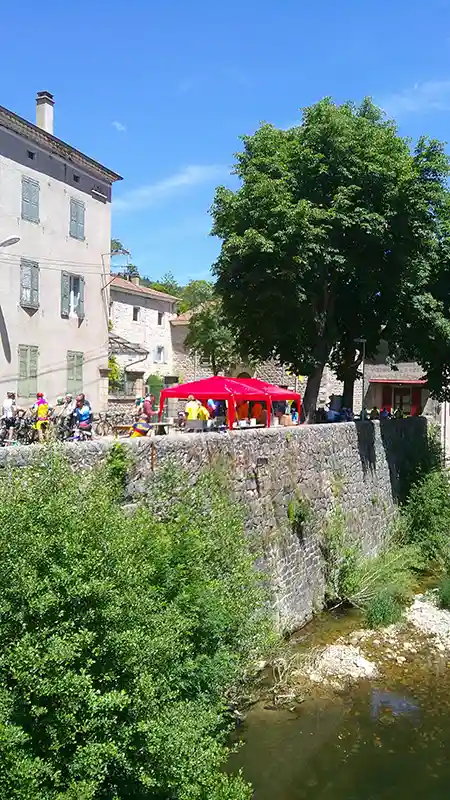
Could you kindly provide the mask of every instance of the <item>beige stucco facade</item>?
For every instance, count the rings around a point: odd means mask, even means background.
[[[84,391],[97,411],[105,408],[107,403],[108,331],[108,293],[105,287],[109,273],[109,259],[111,228],[111,180],[104,176],[100,164],[91,166],[77,150],[70,158],[70,147],[32,126],[17,118],[0,114],[0,242],[11,237],[19,237],[19,242],[7,248],[0,247],[0,393],[10,390],[18,392],[20,404],[30,404],[34,389],[44,392],[51,401],[74,385]],[[38,200],[38,219],[34,221],[23,217],[23,179],[33,182]],[[23,303],[23,263],[33,265],[36,294],[31,308]],[[84,210],[83,238],[71,237],[71,200]],[[68,314],[62,312],[62,272],[72,293],[68,301]],[[35,364],[25,382],[24,353],[33,349]],[[77,373],[69,373],[72,358],[77,358]],[[84,303],[81,307],[81,284]]]

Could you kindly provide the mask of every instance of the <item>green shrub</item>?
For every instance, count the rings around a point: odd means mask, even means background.
[[[415,544],[420,547],[425,560],[431,565],[435,564],[441,567],[448,566],[450,559],[450,484],[448,474],[441,471],[433,471],[413,486],[408,499],[404,507],[404,537],[407,542]]]
[[[402,606],[397,597],[392,594],[388,589],[381,589],[369,600],[365,608],[365,616],[368,627],[372,628],[376,628],[393,624],[399,621],[402,615]]]
[[[309,501],[301,495],[297,495],[294,499],[289,502],[287,511],[289,520],[292,526],[293,531],[299,535],[303,533],[305,525],[310,518],[311,514],[311,509]]]
[[[252,792],[241,778],[224,775],[229,727],[223,717],[225,692],[261,651],[270,634],[262,589],[244,533],[240,513],[214,475],[205,474],[193,488],[184,474],[173,469],[152,486],[152,509],[143,507],[128,517],[116,502],[107,467],[96,473],[74,473],[50,451],[39,465],[10,472],[0,482],[0,797],[10,800],[150,800],[245,800]],[[166,489],[176,486],[168,506]]]
[[[345,516],[340,508],[336,507],[328,518],[325,532],[323,549],[325,560],[326,594],[328,601],[334,604],[343,603],[359,608],[365,609],[386,590],[401,608],[412,598],[414,585],[414,571],[422,567],[421,551],[413,545],[398,544],[394,539],[389,541],[378,555],[369,558],[363,554],[361,548],[348,531]]]
[[[123,495],[125,489],[128,471],[131,463],[131,457],[129,452],[121,443],[117,442],[113,444],[107,456],[106,478],[111,488],[114,489],[120,499]]]
[[[450,577],[445,577],[441,582],[438,587],[438,598],[439,606],[444,609],[450,610]]]

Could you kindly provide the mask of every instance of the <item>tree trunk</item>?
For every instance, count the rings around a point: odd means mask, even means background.
[[[354,374],[350,374],[344,379],[343,386],[343,407],[353,409],[354,393],[354,387],[355,379]]]
[[[304,396],[303,399],[303,410],[305,417],[305,423],[314,423],[318,396],[324,368],[326,361],[324,363],[318,366],[308,378]]]

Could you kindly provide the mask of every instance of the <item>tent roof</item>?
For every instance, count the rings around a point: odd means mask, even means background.
[[[254,388],[248,385],[243,381],[227,377],[218,376],[214,376],[209,378],[173,386],[163,390],[161,394],[162,397],[172,397],[182,399],[186,399],[189,395],[193,395],[197,399],[207,399],[211,398],[216,400],[225,399],[234,396],[239,398],[244,397],[251,399],[265,399],[267,392],[260,388]]]
[[[299,394],[301,393],[286,389],[274,384],[269,383],[260,379],[252,378],[238,378],[239,381],[248,385],[252,388],[260,390],[273,397],[286,400],[293,399],[298,400]]]

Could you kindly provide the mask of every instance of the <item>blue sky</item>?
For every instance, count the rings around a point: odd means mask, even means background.
[[[447,141],[450,121],[450,0],[376,0],[324,0],[316,4],[298,0],[229,0],[223,4],[204,0],[108,0],[63,3],[59,0],[24,1],[2,5],[2,46],[0,50],[0,103],[33,121],[35,91],[47,89],[55,95],[55,134],[123,175],[124,181],[114,188],[113,235],[125,242],[142,273],[155,278],[170,270],[181,280],[206,276],[220,244],[209,236],[209,209],[216,184],[230,182],[229,172],[240,134],[252,132],[263,119],[285,127],[299,119],[299,109],[329,94],[339,101],[371,95],[399,121],[401,132],[415,138],[424,132]]]

